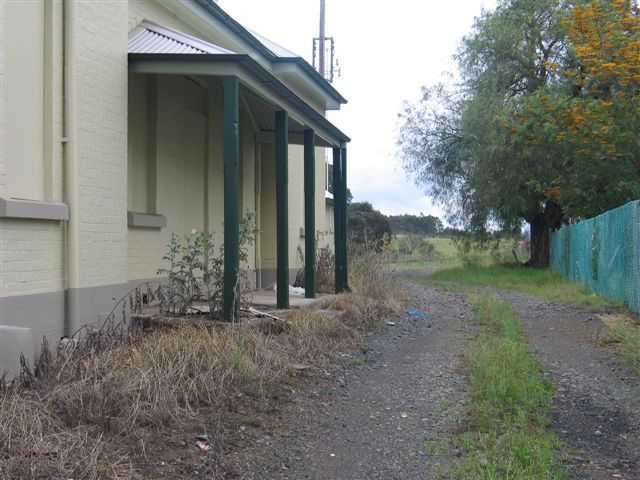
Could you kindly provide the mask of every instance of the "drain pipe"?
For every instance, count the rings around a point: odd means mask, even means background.
[[[80,327],[79,303],[79,254],[80,220],[78,196],[78,176],[76,106],[76,32],[75,28],[76,14],[76,5],[75,0],[64,0],[64,151],[64,166],[65,200],[69,208],[69,219],[66,225],[66,285],[65,308],[65,334],[70,336]]]

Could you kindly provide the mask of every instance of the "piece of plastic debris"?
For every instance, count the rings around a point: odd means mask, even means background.
[[[331,452],[330,457],[335,457],[335,455],[336,454],[332,453]]]
[[[402,418],[406,418],[408,417],[408,413],[406,412],[400,412],[400,417]]]
[[[246,312],[251,314],[258,318],[264,318],[262,317],[271,318],[277,320],[281,320],[281,318],[269,313],[258,310],[252,307],[247,307],[249,308],[243,308],[239,309],[243,312]]]
[[[203,442],[199,441],[195,443],[197,444],[196,445],[200,450],[204,451],[208,451],[212,448],[210,446]]]
[[[196,435],[195,438],[196,440],[204,442],[208,442],[209,439],[207,434],[199,434],[201,435]]]
[[[208,305],[192,305],[191,307],[187,308],[187,309],[186,313],[190,315],[193,314],[201,314],[210,313],[210,306]]]
[[[391,321],[387,321],[386,324],[390,326],[395,326],[396,324],[396,323]]]
[[[426,318],[426,314],[422,311],[418,310],[405,310],[405,312],[409,317],[419,319],[424,319]]]
[[[301,371],[310,368],[310,366],[302,364],[291,364],[291,366],[294,370]]]
[[[305,295],[305,289],[301,287],[295,287],[291,285],[289,285],[289,293],[290,295],[303,296]],[[277,283],[273,283],[273,291],[277,293]]]

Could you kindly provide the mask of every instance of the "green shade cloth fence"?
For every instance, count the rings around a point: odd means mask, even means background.
[[[570,279],[583,283],[588,289],[608,299],[624,303],[631,311],[640,314],[640,199],[593,218],[560,229],[551,235],[550,260],[551,269]]]

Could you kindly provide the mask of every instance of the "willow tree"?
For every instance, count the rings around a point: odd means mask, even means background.
[[[548,265],[549,232],[561,224],[564,215],[560,206],[538,186],[551,180],[563,164],[554,156],[531,151],[514,142],[512,122],[524,99],[550,87],[564,88],[568,82],[548,65],[565,62],[567,48],[562,20],[565,10],[560,0],[502,0],[494,11],[484,11],[476,20],[470,34],[463,39],[457,58],[462,81],[448,89],[441,85],[423,89],[423,96],[418,102],[406,105],[402,113],[398,145],[405,169],[447,208],[451,220],[477,235],[484,235],[491,226],[507,231],[519,230],[523,220],[529,223],[531,235],[531,265]]]

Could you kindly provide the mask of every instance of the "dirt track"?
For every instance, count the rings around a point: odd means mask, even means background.
[[[406,313],[392,320],[385,332],[367,337],[360,350],[339,359],[328,373],[303,380],[300,388],[276,415],[267,416],[262,426],[241,432],[248,447],[241,449],[229,458],[231,478],[254,479],[410,479],[433,478],[438,463],[446,462],[457,454],[449,441],[459,427],[467,400],[467,385],[461,366],[464,338],[475,327],[464,294],[408,285],[414,300],[406,308],[425,313],[425,318],[414,318]],[[550,379],[558,388],[553,405],[553,427],[565,445],[564,462],[570,479],[640,479],[640,380],[617,360],[615,351],[597,345],[592,339],[598,322],[592,313],[509,293],[495,292],[513,306],[523,320],[527,338]]]

